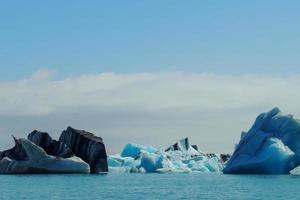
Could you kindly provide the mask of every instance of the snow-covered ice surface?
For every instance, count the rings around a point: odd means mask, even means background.
[[[299,173],[299,169],[292,170],[300,164],[300,121],[296,119],[291,115],[284,115],[278,108],[274,108],[269,112],[259,115],[251,129],[246,133],[242,132],[241,139],[234,152],[223,171],[224,173],[231,174],[288,174],[291,170],[292,174]]]
[[[126,145],[121,154],[122,155],[113,155],[108,157],[108,164],[110,172],[127,172],[148,173],[155,172],[162,173],[179,172],[183,173],[190,172],[221,172],[223,168],[223,163],[217,153],[214,157],[209,157],[196,149],[190,145],[188,138],[182,140],[171,146],[164,151],[151,146],[144,146],[136,144],[131,143]]]

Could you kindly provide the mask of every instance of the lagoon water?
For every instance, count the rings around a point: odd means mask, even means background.
[[[229,199],[299,199],[300,193],[300,177],[288,175],[275,176],[243,175],[225,175],[217,173],[197,174],[199,173],[181,174],[132,174],[113,173],[105,175],[0,175],[1,199],[26,199],[30,200],[51,199],[112,199],[128,199],[132,200],[137,199],[213,199],[220,199],[224,200]]]

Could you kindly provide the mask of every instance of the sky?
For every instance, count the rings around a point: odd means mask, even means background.
[[[204,151],[214,152],[232,152],[234,143],[238,143],[240,132],[249,128],[259,113],[267,111],[278,105],[283,111],[300,117],[299,99],[300,65],[299,54],[300,50],[299,1],[232,1],[200,1],[196,0],[184,1],[171,0],[157,1],[134,0],[126,1],[79,1],[75,0],[59,1],[0,1],[0,149],[5,149],[12,145],[11,133],[21,138],[34,129],[47,131],[57,138],[62,130],[69,126],[94,132],[103,138],[109,153],[118,153],[126,143],[133,142],[165,148],[179,139],[187,136]]]

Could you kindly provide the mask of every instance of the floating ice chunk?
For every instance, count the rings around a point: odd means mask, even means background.
[[[113,167],[121,167],[123,163],[123,159],[122,159],[117,156],[109,156],[107,159],[108,162],[108,166]]]
[[[290,171],[290,174],[294,175],[298,175],[299,177],[300,173],[300,166],[299,166],[295,168]]]
[[[129,157],[136,158],[139,154],[141,150],[142,148],[143,150],[143,147],[137,144],[130,143],[126,145],[121,154],[122,157]]]
[[[246,133],[242,133],[241,139],[231,158],[227,163],[223,172],[231,174],[242,174],[246,173],[251,174],[287,174],[292,169],[299,165],[300,161],[299,157],[300,153],[300,122],[291,115],[283,115],[278,108],[275,108],[269,112],[259,115],[251,129]]]
[[[36,145],[30,141],[26,139],[21,138],[19,139],[15,139],[16,145],[20,149],[24,151],[26,156],[24,159],[14,159],[6,157],[0,160],[0,173],[7,174],[13,174],[34,173],[90,173],[90,168],[88,164],[78,157],[62,158],[49,155],[40,147]]]
[[[137,166],[141,165],[140,164],[140,160],[136,160],[131,157],[122,157],[118,155],[111,155],[113,156],[108,156],[108,161],[109,171],[114,172],[138,172],[138,170]]]
[[[113,167],[109,166],[109,168],[108,166],[109,172],[116,173],[125,173],[129,172],[126,168],[122,167]]]
[[[151,146],[148,147],[132,143],[126,145],[121,155],[109,156],[108,159],[109,170],[119,172],[130,172],[151,173],[155,172],[162,173],[167,173],[174,172],[178,173],[197,172],[221,172],[223,168],[223,162],[219,154],[208,154],[206,155],[198,151],[196,146],[190,145],[188,138],[181,140],[168,148],[166,151],[162,151],[155,148]]]
[[[169,168],[160,168],[155,171],[158,173],[190,173],[191,171],[191,170],[187,168],[179,169],[175,168],[177,169]]]
[[[188,138],[186,138],[179,141],[168,148],[167,147],[166,152],[171,152],[175,157],[175,155],[181,157],[190,157],[197,156],[201,155],[200,150],[199,152],[198,147],[195,146],[197,145],[193,145],[197,148],[196,150],[190,143]]]
[[[136,158],[139,154],[141,151],[142,150],[150,153],[154,153],[158,150],[157,149],[151,146],[146,147],[144,146],[132,143],[130,143],[126,145],[121,154],[122,157],[129,157]]]
[[[145,152],[141,152],[141,162],[140,167],[142,167],[145,171],[149,173],[150,172],[155,172],[158,168],[162,168],[162,166],[163,156],[158,154],[151,153]]]
[[[221,171],[223,167],[221,163],[219,161],[217,157],[213,157],[215,158],[206,159],[204,162],[205,167],[211,172],[219,172]]]

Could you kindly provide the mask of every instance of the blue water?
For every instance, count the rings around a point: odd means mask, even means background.
[[[42,199],[103,199],[164,199],[227,199],[300,199],[300,177],[287,175],[279,176],[248,176],[226,175],[210,173],[211,174],[119,174],[97,175],[0,175],[0,183],[1,199],[29,199],[31,200]]]

